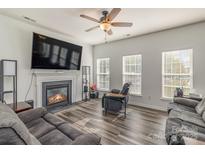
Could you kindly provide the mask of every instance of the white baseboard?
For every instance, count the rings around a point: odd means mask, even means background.
[[[157,110],[164,111],[165,111],[166,113],[167,109],[166,107],[151,105],[152,104],[138,103],[131,103],[131,102],[127,104],[139,106],[143,107]]]
[[[163,111],[167,112],[167,108],[165,107],[158,106],[149,104],[141,103],[134,103],[130,102],[127,104],[139,106],[152,109]],[[83,101],[80,99],[75,102],[78,102]]]

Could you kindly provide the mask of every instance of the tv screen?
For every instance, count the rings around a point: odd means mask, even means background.
[[[76,70],[80,70],[81,59],[82,51],[82,46],[75,45],[67,42],[62,41],[52,38],[40,34],[34,33],[33,34],[33,39],[32,58],[32,69],[57,69]]]

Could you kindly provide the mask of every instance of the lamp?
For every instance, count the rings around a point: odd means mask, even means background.
[[[10,60],[4,60],[2,61],[3,65],[3,71],[4,69],[3,74],[5,76],[15,76],[16,74],[16,61]]]
[[[100,24],[100,28],[104,31],[106,32],[110,30],[111,26],[111,24],[107,22],[103,22]]]

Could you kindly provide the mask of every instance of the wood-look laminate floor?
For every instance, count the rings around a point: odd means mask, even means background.
[[[101,137],[101,144],[160,144],[166,144],[164,135],[166,119],[167,119],[167,114],[164,112],[145,108],[136,106],[128,105],[127,112],[127,116],[128,117],[124,118],[123,114],[109,114],[105,116],[102,109],[101,104],[101,100],[90,100],[92,101],[78,103],[69,108],[56,113],[60,117],[67,121],[74,127],[80,130],[85,132],[94,133]]]

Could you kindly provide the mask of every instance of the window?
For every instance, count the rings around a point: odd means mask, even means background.
[[[67,57],[68,49],[64,48],[61,48],[60,52],[61,50],[60,55],[59,65],[63,67],[67,67],[66,66]]]
[[[108,91],[110,86],[110,76],[109,65],[110,59],[108,58],[100,58],[102,59],[97,59],[97,88],[100,90]]]
[[[80,53],[76,52],[77,51],[72,51],[71,59],[70,68],[74,69],[78,69],[78,64],[80,56]]]
[[[187,49],[189,50],[182,50],[167,52],[163,52],[162,55],[162,97],[165,98],[171,98],[174,96],[174,92],[177,87],[181,88],[183,87],[185,96],[186,95],[188,95],[192,87],[193,81],[193,69],[192,71],[193,63],[193,53],[192,49]]]
[[[123,56],[123,84],[127,82],[131,82],[130,93],[130,94],[137,95],[141,95],[141,80],[142,64],[142,56],[140,55],[132,55],[130,56]]]
[[[52,56],[50,60],[52,64],[56,64],[58,61],[59,49],[61,48],[57,45],[54,45],[52,50],[53,52],[52,51]]]

